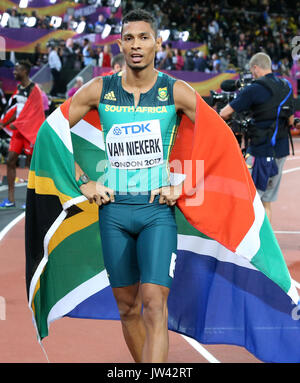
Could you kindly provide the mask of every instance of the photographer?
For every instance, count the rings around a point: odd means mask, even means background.
[[[239,113],[245,111],[251,111],[253,121],[253,125],[249,131],[250,143],[245,158],[246,162],[264,206],[269,219],[271,222],[271,202],[274,202],[277,198],[283,168],[286,158],[289,154],[289,131],[290,127],[294,122],[293,92],[290,84],[286,81],[275,77],[271,69],[272,62],[269,56],[264,53],[257,53],[250,60],[249,64],[251,73],[255,80],[251,85],[247,86],[238,94],[236,98],[223,108],[220,112],[220,116],[226,120],[230,118],[234,112]]]

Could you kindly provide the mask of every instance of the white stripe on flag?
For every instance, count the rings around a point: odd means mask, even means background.
[[[59,107],[54,112],[49,115],[46,120],[51,127],[56,133],[70,152],[73,153],[73,149],[70,131],[70,128],[68,120],[64,117]]]
[[[258,251],[260,247],[260,230],[264,221],[266,213],[258,193],[256,191],[256,195],[253,202],[253,207],[255,216],[254,221],[251,227],[241,242],[238,246],[236,250],[236,254],[243,256],[250,260],[253,258]]]
[[[103,132],[96,128],[95,127],[84,120],[80,120],[76,125],[71,128],[71,132],[90,142],[100,148],[101,150],[105,150],[105,146],[103,136]]]
[[[193,236],[178,234],[178,250],[183,250],[190,251],[196,254],[200,254],[213,257],[219,261],[224,262],[228,262],[244,268],[260,271],[251,264],[249,260],[242,256],[236,254],[227,249],[216,241],[204,238]],[[289,290],[287,294],[292,300],[295,304],[299,304],[299,296],[297,291],[295,282],[291,279],[291,285]]]
[[[48,315],[47,321],[49,329],[50,323],[58,319],[67,314],[71,311],[79,304],[96,293],[100,291],[109,286],[109,282],[105,268],[103,271],[78,286],[67,294],[57,302],[51,309]]]
[[[224,247],[224,246],[213,240],[208,239],[200,237],[180,234],[178,236],[178,250],[183,250],[190,251],[194,253],[213,257],[219,261],[228,262],[243,267],[250,269],[257,270],[246,258],[237,255]]]

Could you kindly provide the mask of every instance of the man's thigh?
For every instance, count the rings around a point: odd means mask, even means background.
[[[275,159],[278,169],[278,174],[274,176],[269,178],[267,187],[265,191],[257,189],[257,191],[260,197],[263,202],[273,202],[277,200],[282,174],[283,168],[287,157],[283,157],[281,158],[277,158]],[[254,164],[255,158],[254,156],[250,155],[249,155],[245,158],[247,166],[250,173],[252,176],[252,169]]]
[[[277,200],[280,185],[282,176],[283,167],[286,160],[286,157],[281,157],[283,158],[276,159],[275,158],[278,169],[278,174],[272,177],[270,177],[268,183],[266,191],[262,192],[261,192],[260,196],[262,201],[265,202],[273,202]]]

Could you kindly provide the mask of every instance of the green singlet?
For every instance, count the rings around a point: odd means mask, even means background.
[[[119,74],[103,77],[103,88],[99,108],[99,112],[104,134],[107,160],[103,184],[117,191],[126,192],[139,192],[151,190],[170,184],[168,159],[176,136],[179,119],[176,113],[173,96],[173,85],[176,80],[165,74],[159,72],[155,85],[147,92],[140,95],[139,105],[135,107],[133,94],[129,93],[123,89],[121,82],[122,78]]]

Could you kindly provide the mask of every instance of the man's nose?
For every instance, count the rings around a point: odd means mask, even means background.
[[[140,49],[140,43],[139,39],[135,38],[132,40],[132,44],[131,49]]]

